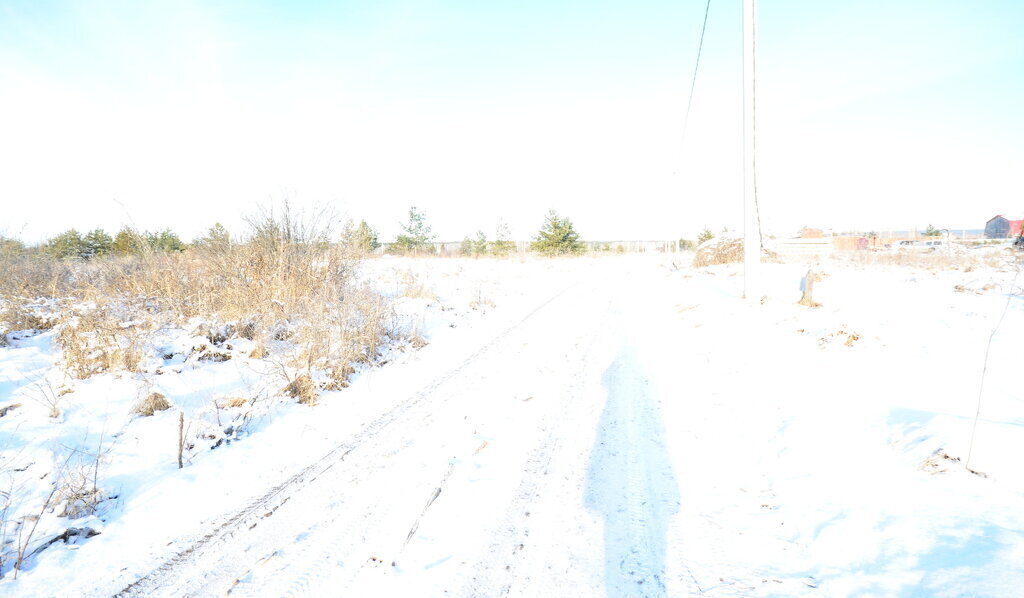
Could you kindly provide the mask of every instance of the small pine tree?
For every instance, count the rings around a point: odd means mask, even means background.
[[[361,220],[357,226],[348,226],[343,234],[343,242],[350,248],[360,253],[369,253],[380,247],[377,232],[369,226],[365,220]]]
[[[550,210],[546,216],[544,224],[531,245],[531,249],[548,256],[570,254],[580,254],[584,252],[585,247],[579,235],[568,218],[561,218],[555,210]]]
[[[489,242],[487,241],[485,233],[482,231],[478,231],[475,239],[472,244],[472,250],[474,257],[478,257],[482,255],[486,255],[488,252]]]
[[[434,239],[431,227],[427,223],[425,215],[414,206],[409,209],[409,222],[401,225],[404,234],[399,234],[392,246],[394,250],[405,253],[431,251],[432,247],[427,247]]]
[[[716,237],[709,227],[705,227],[703,231],[698,235],[697,240],[698,245],[702,244]]]
[[[145,234],[146,240],[150,248],[155,251],[170,252],[180,252],[185,250],[186,246],[175,233],[167,229],[153,233],[148,232]]]
[[[125,226],[115,235],[111,251],[115,253],[125,255],[138,255],[144,252],[148,247],[145,237],[132,228]]]
[[[193,245],[208,249],[224,249],[230,247],[232,241],[230,234],[223,225],[218,222],[208,229],[204,235],[194,239]]]
[[[111,252],[113,248],[114,242],[113,238],[101,229],[97,228],[85,235],[82,239],[82,244],[81,257],[88,259],[102,256]]]
[[[930,237],[937,237],[942,235],[941,229],[935,228],[932,224],[928,224],[926,229],[923,235]]]
[[[503,256],[508,254],[515,249],[515,244],[511,239],[511,234],[507,225],[503,220],[499,219],[496,228],[496,239],[491,243],[490,248],[493,255],[498,256]]]
[[[469,236],[465,236],[460,245],[459,252],[461,255],[466,256],[472,255],[473,251],[473,242]]]
[[[77,230],[72,228],[48,240],[43,247],[45,253],[53,257],[60,259],[74,259],[83,257],[85,251],[83,238]]]

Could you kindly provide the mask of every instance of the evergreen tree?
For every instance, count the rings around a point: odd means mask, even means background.
[[[459,253],[464,256],[472,255],[473,251],[473,242],[469,236],[465,236],[460,245]]]
[[[185,250],[186,246],[177,235],[168,229],[153,233],[149,232],[145,234],[147,243],[151,249],[155,251],[172,252],[180,252]]]
[[[698,235],[697,240],[698,245],[702,244],[714,238],[714,234],[709,227],[705,227],[703,231]]]
[[[223,225],[218,222],[208,229],[204,235],[195,239],[193,244],[200,247],[212,249],[223,249],[231,246],[231,238],[229,233]]]
[[[111,252],[114,242],[110,235],[101,229],[97,228],[85,235],[82,239],[81,257],[88,258],[100,257]]]
[[[531,249],[546,255],[581,254],[585,249],[584,245],[569,219],[560,217],[555,210],[550,210],[546,216],[544,224],[531,245]]]
[[[82,258],[84,251],[84,242],[81,235],[77,230],[72,228],[52,238],[45,243],[44,247],[44,251],[51,256],[59,259],[74,258]]]
[[[116,235],[113,242],[112,251],[119,254],[128,255],[137,255],[142,253],[146,248],[146,241],[144,237],[131,227],[125,226]]]
[[[359,224],[353,227],[350,221],[343,233],[343,243],[350,248],[361,253],[369,253],[380,247],[377,232],[369,226],[365,220],[361,220]]]
[[[408,223],[400,225],[405,234],[400,234],[393,245],[394,249],[403,252],[419,252],[432,250],[431,246],[428,250],[428,244],[435,240],[430,226],[426,221],[426,216],[415,207],[411,207],[409,211],[409,219]]]
[[[507,225],[503,220],[499,219],[496,228],[496,237],[490,246],[492,254],[498,256],[502,256],[506,255],[515,249],[515,244],[511,239],[511,234]]]
[[[928,224],[926,229],[923,235],[930,237],[937,237],[942,235],[941,229],[935,228],[932,224]]]
[[[483,231],[478,231],[476,239],[472,242],[472,252],[475,258],[476,257],[487,254],[489,244]]]

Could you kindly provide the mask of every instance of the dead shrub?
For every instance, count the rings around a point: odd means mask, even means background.
[[[355,368],[350,363],[341,362],[330,365],[327,370],[329,380],[322,385],[324,390],[333,391],[340,390],[348,387],[350,378],[355,372]]]
[[[84,465],[80,467],[72,467],[60,473],[54,504],[59,505],[61,510],[58,516],[75,519],[95,513],[97,505],[103,500],[103,495],[96,485],[91,466]]]
[[[439,298],[432,290],[421,281],[417,274],[410,270],[406,270],[398,273],[397,278],[402,297],[417,299],[425,299],[429,301],[435,301]]]
[[[155,412],[170,409],[172,406],[165,396],[157,392],[153,392],[144,399],[138,402],[132,409],[132,413],[146,417],[154,415]]]
[[[305,374],[300,374],[281,390],[282,392],[295,399],[302,404],[315,405],[317,400],[318,395],[316,386],[309,375]]]
[[[209,350],[201,353],[198,358],[199,361],[214,362],[222,362],[230,360],[232,358],[231,354],[224,352]]]
[[[50,418],[59,418],[62,412],[61,406],[65,396],[73,391],[68,388],[54,388],[51,373],[47,372],[31,379],[20,392],[24,396],[45,407]],[[9,409],[0,411],[1,417]]]
[[[139,322],[125,321],[116,310],[109,307],[101,307],[92,309],[81,310],[66,318],[59,326],[55,339],[61,348],[65,370],[74,378],[83,379],[99,373],[118,371],[138,372],[144,356],[143,347],[148,331],[145,325]]]
[[[697,247],[693,263],[694,267],[701,267],[740,262],[744,260],[744,240],[740,238],[716,238],[705,242]],[[761,253],[762,261],[779,262],[778,255],[768,249],[762,248]]]
[[[9,302],[0,313],[0,327],[9,332],[29,330],[43,331],[52,329],[57,322],[56,318],[42,314],[39,306],[35,306],[17,300]]]
[[[238,397],[233,398],[229,398],[223,399],[219,402],[217,406],[222,409],[227,408],[238,408],[246,405],[250,401],[244,398]]]
[[[342,371],[347,364],[376,362],[383,344],[397,337],[394,313],[388,299],[371,288],[355,283],[354,272],[359,256],[343,245],[334,244],[329,221],[300,218],[285,206],[283,212],[265,212],[250,220],[251,232],[247,238],[202,245],[177,254],[150,251],[131,256],[109,256],[77,262],[48,259],[19,260],[14,266],[19,282],[0,281],[0,300],[5,305],[42,298],[61,302],[62,316],[55,335],[68,375],[80,379],[108,371],[138,372],[145,363],[148,341],[154,330],[186,326],[194,317],[206,323],[194,332],[204,338],[206,348],[189,354],[190,361],[225,361],[235,354],[225,346],[233,339],[247,339],[243,352],[255,359],[280,358],[284,382],[293,383],[297,371],[311,378]],[[409,272],[409,293],[421,297],[434,296]]]

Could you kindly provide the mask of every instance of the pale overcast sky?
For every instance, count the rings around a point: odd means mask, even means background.
[[[0,1],[0,232],[35,241],[67,228],[115,230],[129,221],[144,229],[170,227],[190,238],[218,220],[234,230],[255,206],[288,198],[299,206],[324,205],[370,223],[390,239],[411,204],[424,209],[442,239],[457,240],[479,228],[490,234],[501,216],[519,239],[534,233],[548,207],[559,209],[590,239],[693,237],[704,225],[739,227],[741,210],[741,0],[713,0],[687,138],[679,139],[704,9],[704,0],[606,2],[574,0],[487,2],[444,0],[352,2]],[[1024,217],[1024,34],[1024,1],[763,1],[759,3],[758,155],[760,204],[768,232],[785,232],[803,225],[875,229],[939,226],[980,228],[995,212]]]

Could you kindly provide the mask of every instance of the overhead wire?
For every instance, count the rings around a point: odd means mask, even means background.
[[[681,144],[685,142],[689,119],[692,109],[692,104],[707,25],[711,0],[707,0],[706,4],[691,83],[681,135]],[[754,166],[752,175],[753,179],[754,201],[760,247],[764,249],[764,241],[758,197],[756,157],[757,138],[756,117],[756,76],[753,81],[752,108],[752,132],[754,151]],[[754,71],[756,74],[756,18],[753,27],[754,27]]]
[[[752,116],[751,123],[753,152],[752,163],[752,173],[753,195],[758,232],[760,248],[764,250],[764,239],[762,230],[761,217],[758,197],[757,174],[757,127],[756,108],[757,104],[756,99],[757,80],[756,76],[757,68],[757,37],[756,0],[754,0],[754,17],[752,25],[753,31],[752,39],[753,53],[751,112]]]
[[[999,318],[989,337],[986,347],[977,400],[976,411],[971,431],[967,458],[965,462],[965,468],[969,471],[976,473],[970,466],[980,414],[990,352],[994,338],[1001,327],[1013,298],[1019,294],[1015,292],[1017,281],[1022,269],[1022,263],[1018,257],[1018,266],[1015,274],[1011,282],[1006,302]]]
[[[688,99],[682,130],[681,142],[685,141],[686,132],[688,127],[688,122],[691,111],[695,87],[700,61],[707,24],[709,11],[711,0],[707,0],[704,15],[693,74]]]

